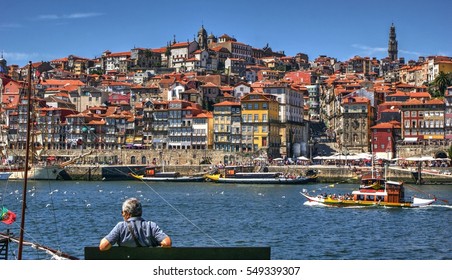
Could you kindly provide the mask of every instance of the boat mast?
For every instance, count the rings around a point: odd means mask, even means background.
[[[22,260],[22,255],[24,239],[25,216],[26,202],[27,192],[28,174],[30,150],[31,136],[30,138],[31,132],[31,112],[32,107],[31,103],[32,87],[32,82],[31,78],[32,70],[31,72],[32,63],[30,60],[28,67],[28,75],[27,79],[28,81],[27,100],[27,117],[26,148],[24,172],[23,194],[22,201],[21,221],[19,242],[18,253],[18,260]]]

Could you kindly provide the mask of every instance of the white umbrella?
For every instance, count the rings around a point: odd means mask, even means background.
[[[303,156],[300,156],[296,158],[299,160],[305,161],[309,160],[309,159]]]
[[[433,157],[429,156],[422,156],[420,157],[410,157],[405,159],[405,160],[410,161],[427,161],[436,160]]]
[[[254,160],[264,161],[268,159],[267,158],[261,157],[256,157],[258,158],[254,158]]]

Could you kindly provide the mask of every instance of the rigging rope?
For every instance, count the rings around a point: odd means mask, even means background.
[[[52,251],[59,252],[59,250],[52,249],[48,247],[43,246],[39,244],[34,236],[30,235],[26,229],[22,229],[27,238],[32,241],[23,242],[23,245],[29,246],[33,248],[43,250],[40,248],[46,248],[47,251]],[[36,225],[40,225],[41,224],[40,220],[33,215],[29,215],[29,208],[26,206],[27,218],[29,220],[28,224],[32,223]],[[52,210],[54,225],[57,225],[56,210],[55,212],[53,196],[51,194],[51,201],[50,205],[52,206]],[[58,227],[55,227],[55,232],[58,249],[61,247],[60,240],[60,236],[59,232]],[[12,223],[12,227],[18,230],[21,230],[20,223]],[[42,236],[43,235],[41,231],[39,226],[36,227],[38,235]],[[10,240],[20,243],[18,239],[10,238]],[[31,190],[35,190],[34,185],[31,189],[27,190],[28,194]],[[7,236],[1,233],[0,232],[0,236]],[[48,232],[48,228],[45,228],[46,232]],[[49,190],[50,188],[50,180],[49,183]],[[4,197],[2,197],[3,202]]]
[[[32,248],[35,249],[43,251],[52,256],[52,259],[58,259],[62,260],[63,259],[78,260],[78,258],[72,256],[62,252],[42,245],[38,243],[27,241],[23,241],[23,244]],[[16,243],[19,243],[19,239],[2,233],[0,233],[0,237],[10,239],[8,240],[12,241]]]
[[[141,179],[140,181],[146,185],[149,188],[163,201],[181,216],[185,219],[192,225],[202,233],[212,240],[215,243],[221,247],[223,247],[223,245],[221,244],[210,235],[206,232],[203,230],[186,216],[181,212],[173,205],[157,192],[153,187],[143,180]]]
[[[449,201],[444,199],[437,198],[436,196],[421,190],[421,189],[415,187],[411,185],[406,184],[405,186],[407,186],[407,187],[424,194],[430,197],[430,196],[436,199],[438,199],[448,204],[449,204]]]

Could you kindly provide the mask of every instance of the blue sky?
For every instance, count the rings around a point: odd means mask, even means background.
[[[387,56],[388,35],[391,23],[395,23],[400,57],[417,60],[418,56],[439,55],[452,56],[452,0],[409,1],[382,0],[376,1],[343,1],[333,0],[313,1],[297,0],[259,1],[233,0],[223,1],[201,0],[150,1],[146,0],[121,1],[109,0],[43,0],[39,1],[23,0],[1,2],[0,27],[0,51],[9,64],[23,66],[29,61],[46,61],[67,56],[71,54],[88,58],[98,57],[107,49],[113,52],[130,51],[133,47],[155,48],[162,47],[175,36],[177,41],[193,40],[202,24],[208,32],[218,36],[225,34],[235,37],[239,41],[261,49],[267,44],[275,51],[285,51],[285,55],[292,56],[299,52],[308,54],[311,60],[320,55],[327,55],[343,61],[356,55],[383,58]]]

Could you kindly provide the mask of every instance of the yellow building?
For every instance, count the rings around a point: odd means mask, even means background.
[[[439,62],[438,65],[439,72],[447,73],[451,73],[452,71],[452,61],[441,61],[443,62]]]
[[[241,100],[242,130],[242,150],[250,152],[266,152],[268,157],[272,157],[275,158],[280,156],[279,148],[281,144],[281,138],[279,134],[280,125],[279,116],[279,104],[275,96],[269,94],[257,93],[251,93],[244,96]]]

